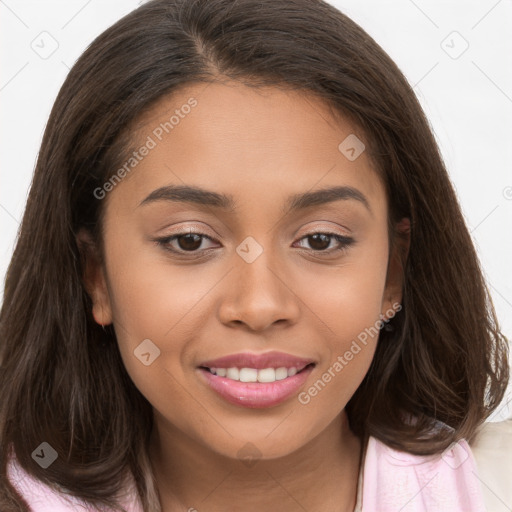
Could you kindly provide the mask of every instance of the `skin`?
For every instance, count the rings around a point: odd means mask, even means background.
[[[226,402],[199,379],[197,367],[204,360],[244,351],[259,353],[277,349],[318,362],[302,390],[308,390],[363,331],[372,326],[402,298],[402,277],[394,252],[388,264],[387,200],[385,190],[365,150],[355,161],[349,161],[337,147],[351,133],[365,140],[360,131],[313,96],[278,88],[255,89],[233,82],[191,85],[160,101],[138,121],[134,147],[140,146],[156,127],[192,96],[199,102],[105,198],[104,236],[105,252],[104,265],[90,255],[85,276],[96,322],[103,325],[113,323],[125,366],[134,383],[153,406],[155,419],[150,451],[163,511],[196,509],[201,512],[246,511],[275,510],[277,503],[281,511],[352,511],[355,505],[358,473],[361,461],[361,442],[349,429],[344,407],[360,384],[373,358],[377,337],[369,338],[366,346],[305,406],[295,396],[276,406],[264,409],[243,408]],[[234,196],[236,212],[162,200],[139,206],[140,202],[160,186],[188,184]],[[289,195],[337,185],[356,187],[368,200],[371,212],[358,200],[343,199],[291,214],[281,211]],[[168,243],[186,256],[174,255],[151,240],[191,229],[211,237],[194,243],[184,238]],[[143,339],[151,339],[162,353],[151,365],[145,367],[133,353]],[[248,264],[235,250],[250,235],[264,250],[254,262]],[[356,240],[343,250],[326,255],[326,251],[340,246],[334,238],[316,242],[305,235],[330,231]],[[258,451],[254,465],[248,466],[236,453],[250,442]]]

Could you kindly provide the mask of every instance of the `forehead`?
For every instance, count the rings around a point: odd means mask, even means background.
[[[154,189],[167,184],[196,185],[206,189],[226,192],[247,205],[252,204],[259,205],[264,197],[295,194],[307,190],[342,184],[360,189],[374,201],[384,201],[384,188],[363,145],[367,143],[360,129],[311,93],[275,87],[250,87],[237,82],[191,84],[159,100],[137,120],[133,127],[132,152],[146,146],[151,148],[136,163],[116,191],[131,195],[132,203],[139,202]],[[354,146],[357,158],[348,158],[346,150]]]

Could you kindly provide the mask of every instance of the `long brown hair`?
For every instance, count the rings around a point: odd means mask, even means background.
[[[359,435],[372,435],[392,447],[418,454],[438,453],[460,438],[469,438],[502,400],[508,380],[508,343],[500,330],[468,229],[430,127],[410,85],[388,55],[359,26],[329,4],[315,0],[152,0],[119,20],[95,40],[73,66],[55,101],[44,135],[17,243],[8,269],[0,321],[0,510],[27,511],[26,505],[7,480],[6,470],[10,446],[24,470],[48,485],[98,505],[114,506],[126,471],[132,472],[146,512],[159,510],[148,454],[148,440],[152,425],[152,408],[130,379],[122,362],[112,327],[101,329],[93,320],[90,300],[83,285],[84,255],[75,238],[80,228],[87,228],[101,248],[102,201],[93,194],[120,166],[130,145],[130,126],[161,97],[192,83],[231,78],[255,87],[262,85],[286,86],[312,94],[358,125],[366,136],[367,150],[383,178],[388,193],[390,234],[399,218],[411,218],[411,244],[404,266],[403,309],[391,320],[395,330],[382,330],[370,370],[347,406],[351,428]],[[46,470],[33,463],[31,452],[46,440],[60,455]],[[446,423],[451,429],[433,429],[436,421]],[[416,422],[407,421],[407,415],[415,416]]]

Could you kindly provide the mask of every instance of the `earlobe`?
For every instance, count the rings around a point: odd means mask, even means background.
[[[112,323],[112,313],[109,294],[103,267],[98,252],[97,247],[88,231],[83,229],[76,235],[76,239],[81,255],[82,253],[83,273],[82,278],[85,289],[92,302],[92,314],[96,322],[100,325],[104,326]]]
[[[110,308],[106,309],[101,305],[97,302],[93,301],[93,305],[92,312],[94,318],[97,324],[104,326],[108,325],[112,323],[112,317]]]
[[[98,263],[96,267],[93,271],[92,284],[90,287],[92,290],[91,297],[93,305],[92,309],[92,313],[95,320],[99,325],[104,326],[108,325],[112,323],[112,314],[109,294],[105,279],[103,267]]]
[[[383,309],[382,314],[385,318],[389,318],[389,309],[394,309],[395,305],[402,304],[403,294],[405,261],[407,261],[410,244],[410,218],[402,218],[396,225],[395,229],[394,244],[390,256],[387,273],[386,284],[383,299]]]

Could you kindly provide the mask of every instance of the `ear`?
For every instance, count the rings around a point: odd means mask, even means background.
[[[84,286],[93,303],[92,310],[93,317],[98,324],[104,326],[112,323],[112,312],[110,298],[106,281],[104,269],[100,258],[98,249],[89,231],[82,228],[76,236],[76,240],[79,248],[83,256],[82,261],[84,262],[83,269],[83,277]]]
[[[403,218],[395,225],[394,241],[389,260],[381,313],[385,319],[388,317],[390,309],[394,310],[394,305],[402,303],[404,279],[404,266],[408,256],[410,244],[410,218]]]

